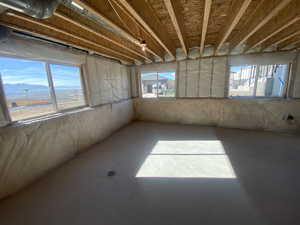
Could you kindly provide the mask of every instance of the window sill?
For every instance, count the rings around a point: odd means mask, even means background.
[[[258,96],[229,96],[226,98],[231,99],[251,99],[258,100],[256,99],[263,100],[274,100],[272,99],[279,100],[284,100],[288,98],[284,97],[274,97]]]
[[[221,98],[215,97],[181,97],[163,98],[144,98],[140,97],[136,99],[138,99],[142,101],[151,101],[176,100],[241,100],[239,101],[248,100],[254,100],[275,101],[282,101],[295,100],[295,98],[285,97],[219,97]]]
[[[177,98],[175,97],[156,97],[146,98],[140,97],[140,99],[145,100],[174,100]]]
[[[7,126],[12,127],[28,125],[30,124],[39,122],[53,119],[81,112],[90,110],[94,110],[92,107],[88,106],[82,106],[76,108],[68,109],[61,111],[49,114],[42,116],[34,117],[26,119],[15,121],[13,121]]]

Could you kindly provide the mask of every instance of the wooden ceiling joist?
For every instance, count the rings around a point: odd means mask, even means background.
[[[132,1],[130,5],[127,0],[118,0],[119,4],[120,2],[124,8],[144,27],[147,31],[165,50],[168,54],[174,58],[175,58],[175,49],[165,31],[163,28],[163,26],[153,15],[151,8],[147,7],[147,5],[144,1],[140,0],[136,0]],[[138,12],[142,12],[142,16]]]
[[[142,40],[146,40],[147,46],[146,44],[146,49],[147,47],[152,49],[156,52],[160,52],[161,59],[163,59],[163,55],[161,51],[161,46],[155,40],[147,31],[123,6],[119,1],[115,0],[107,0],[110,6],[113,10],[116,16],[118,21],[121,22],[124,27],[130,34],[138,40],[140,46],[140,41]]]
[[[203,17],[202,29],[201,34],[200,53],[200,56],[204,55],[203,54],[204,49],[205,45],[205,42],[207,31],[209,19],[210,14],[211,10],[212,0],[205,0],[204,12]]]
[[[121,48],[125,49],[125,50],[130,52],[143,58],[147,60],[152,61],[151,59],[147,57],[143,54],[133,50],[110,38],[102,34],[79,22],[74,20],[63,14],[59,12],[55,12],[55,14],[54,15],[70,23],[74,24],[74,25],[79,27],[87,31],[88,32],[92,33],[99,37],[111,42],[112,43],[116,45]]]
[[[242,39],[232,46],[231,49],[232,49],[237,46],[241,46],[243,44],[254,34],[265,25],[273,18],[290,3],[293,0],[282,0],[281,2],[260,21],[252,28],[249,31],[249,27],[245,27],[244,30]],[[266,10],[262,8],[261,8],[260,10]],[[254,19],[253,17],[252,19]]]
[[[187,42],[186,44],[187,39],[185,35],[184,29],[182,21],[183,16],[182,18],[181,12],[179,12],[177,6],[176,8],[176,3],[179,3],[175,0],[164,0],[164,2],[175,29],[179,40],[181,44],[183,50],[186,56],[188,55],[188,49]]]
[[[116,51],[112,49],[102,45],[89,40],[79,36],[66,31],[60,28],[41,22],[36,19],[30,18],[30,17],[8,12],[6,15],[22,20],[29,22],[33,24],[37,24],[38,25],[46,28],[63,34],[69,36],[73,38],[75,38],[92,46],[95,46],[101,49],[103,49],[107,51],[107,52],[111,52],[113,55],[117,55],[119,56],[118,58],[122,60],[126,59],[125,61],[131,62],[135,60],[135,58],[132,58],[132,57]]]
[[[292,40],[284,42],[282,42],[282,43],[278,45],[278,49],[280,50],[285,48],[289,46],[297,46],[300,42],[299,36],[298,38],[295,39],[297,40]]]
[[[300,39],[299,42],[295,44],[295,47],[291,50],[300,50],[299,47],[300,49]]]
[[[103,15],[95,9],[89,5],[89,4],[82,0],[74,0],[75,4],[76,3],[83,8],[92,14],[96,16],[102,20],[110,26],[117,31],[121,33],[123,33],[129,37],[131,41],[137,44],[138,40],[133,37],[125,30],[114,23],[109,19]]]
[[[73,42],[69,40],[65,40],[59,37],[55,37],[51,35],[47,34],[42,34],[41,32],[37,32],[31,29],[26,27],[22,27],[18,25],[6,22],[0,21],[0,25],[8,27],[15,30],[23,32],[28,34],[46,39],[52,41],[60,43],[74,47],[80,48],[87,51],[92,51],[101,55],[106,55],[114,58],[117,59],[125,61],[129,61],[127,60],[129,59],[121,57],[117,55],[111,54],[108,55],[108,54],[103,53],[103,51],[98,51],[97,49],[84,46],[76,43],[71,43]]]
[[[263,48],[263,50],[271,46],[277,46],[282,43],[298,35],[300,35],[300,31],[296,31],[298,32],[295,32],[285,37],[280,39],[275,42],[268,45]]]
[[[17,30],[24,30],[39,36],[43,36],[59,40],[64,43],[104,55],[125,61],[132,62],[138,61],[143,63],[176,59],[176,49],[182,49],[182,54],[189,58],[189,49],[195,47],[200,48],[200,57],[210,57],[218,55],[224,55],[222,50],[229,48],[227,55],[238,54],[248,54],[262,52],[269,52],[270,48],[275,51],[297,49],[300,42],[300,0],[173,0],[71,0],[80,6],[66,2],[61,3],[52,17],[44,20],[33,18],[12,10],[7,11],[0,15],[0,23],[7,24]],[[205,51],[207,46],[211,47],[215,51]],[[146,52],[142,51],[143,43],[146,43]]]
[[[257,47],[265,42],[276,35],[277,34],[278,34],[282,31],[288,27],[292,25],[300,20],[300,16],[298,16],[294,18],[288,22],[284,25],[279,27],[269,34],[264,38],[259,41],[253,45],[252,46],[248,46],[246,51],[244,52],[246,52],[251,49],[253,49]]]
[[[129,40],[136,45],[140,47],[141,47],[139,40],[131,35],[130,33],[121,27],[119,26],[101,13],[92,7],[87,3],[83,0],[74,0],[75,4],[76,3],[89,12],[102,20],[111,27],[118,32],[124,34],[124,36],[128,37]],[[148,47],[146,47],[146,51],[147,51],[158,58],[162,60],[162,57],[157,53],[153,50]]]
[[[240,1],[236,2],[240,5],[233,5],[232,10],[237,12],[232,13],[232,15],[229,19],[229,22],[222,33],[223,33],[222,37],[217,45],[216,52],[219,51],[222,46],[228,38],[236,26],[239,22],[242,17],[248,8],[252,0],[243,0],[245,1]]]

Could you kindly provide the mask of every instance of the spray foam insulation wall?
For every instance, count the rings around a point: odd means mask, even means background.
[[[228,73],[227,72],[227,57],[218,57],[216,58],[210,58],[194,60],[189,60],[178,62],[177,72],[178,86],[178,97],[225,97],[226,83]]]

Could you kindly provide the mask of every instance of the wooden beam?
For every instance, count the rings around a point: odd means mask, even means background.
[[[238,6],[234,5],[233,7],[233,11],[238,11],[232,15],[227,26],[226,28],[225,26],[225,31],[223,32],[224,34],[217,45],[216,52],[220,49],[230,35],[248,8],[252,0],[244,0],[241,5]],[[240,1],[237,2],[240,3]]]
[[[164,56],[161,50],[162,50],[160,45],[155,40],[147,30],[129,13],[118,0],[105,0],[103,1],[108,1],[108,2],[110,6],[113,10],[116,16],[114,16],[117,20],[123,24],[128,29],[125,29],[140,41],[142,40],[146,40],[147,44],[146,46],[152,49],[156,52],[159,52],[163,59]]]
[[[0,25],[10,28],[14,30],[22,32],[28,34],[38,37],[43,38],[47,40],[63,44],[69,46],[74,47],[78,47],[82,48],[82,49],[87,51],[93,49],[88,49],[84,47],[76,45],[71,44],[66,42],[59,38],[51,37],[37,32],[29,28],[23,27],[21,27],[13,23],[9,23],[5,21],[0,20]]]
[[[102,20],[112,28],[118,32],[121,33],[128,38],[131,42],[140,47],[141,47],[139,40],[131,35],[131,34],[121,27],[116,24],[108,18],[101,13],[96,10],[88,4],[83,0],[72,0],[75,2],[83,8]],[[146,51],[148,51],[148,52],[162,60],[163,60],[163,58],[153,50],[148,47],[146,47]]]
[[[174,58],[175,58],[175,49],[171,42],[170,38],[168,38],[165,31],[162,27],[163,26],[153,15],[150,8],[146,5],[144,1],[141,0],[131,1],[131,4],[128,3],[128,0],[118,0],[118,2],[122,4],[125,9],[144,27],[147,31],[165,50],[168,54]],[[138,8],[140,13],[136,12]],[[140,15],[142,13],[143,17]],[[132,6],[134,3],[134,7]]]
[[[274,17],[292,1],[293,0],[281,0],[281,1],[272,11],[250,30],[249,30],[248,26],[247,28],[244,28],[244,30],[246,34],[235,46],[232,46],[232,48],[239,46],[243,44],[255,33],[261,28],[265,25]]]
[[[21,27],[15,24],[10,23],[6,22],[0,20],[0,25],[8,27],[12,29],[20,31],[26,33],[49,40],[67,45],[74,47],[75,47],[88,51],[92,51],[101,55],[103,55],[103,54],[103,52],[99,52],[99,51],[93,48],[88,48],[81,45],[75,44],[69,41],[67,41],[57,37],[53,37],[48,35],[39,33],[29,28],[25,27]],[[119,60],[128,61],[128,59],[123,59],[125,58],[112,54],[110,54],[111,57]],[[133,61],[129,61],[132,63],[133,63]],[[104,55],[108,55],[106,54],[104,54]]]
[[[296,45],[295,43],[295,47],[292,49],[289,50],[296,50],[294,49],[299,50],[300,46],[300,39],[299,41]]]
[[[295,32],[277,41],[266,46],[261,50],[263,50],[271,46],[275,46],[274,45],[276,46],[279,45],[279,44],[284,42],[294,37],[295,36],[300,35],[300,31],[296,31],[298,32]]]
[[[205,42],[207,30],[209,19],[210,14],[211,10],[212,0],[205,0],[204,12],[203,19],[202,30],[201,35],[200,52],[200,56],[204,55],[203,54],[204,49],[205,45]]]
[[[117,31],[126,35],[133,43],[138,44],[138,40],[135,38],[124,29],[120,27],[114,23],[109,19],[100,13],[84,1],[82,0],[72,0],[86,10],[92,14],[93,14],[98,17],[106,23],[111,27]]]
[[[179,12],[175,4],[179,2],[177,2],[173,0],[164,0],[164,2],[170,17],[176,32],[181,44],[183,50],[186,56],[187,56],[188,52],[188,49],[186,41],[187,40],[184,31],[184,29],[182,21],[182,17],[181,12]]]
[[[264,38],[259,41],[253,45],[248,47],[245,52],[247,52],[249,50],[257,47],[271,38],[285,29],[295,23],[300,20],[300,16],[297,16],[291,20],[284,25],[279,27],[269,34]]]
[[[126,50],[147,60],[153,61],[151,59],[145,56],[145,55],[133,50],[110,38],[104,35],[99,32],[94,30],[87,26],[81,23],[76,21],[69,17],[59,12],[55,12],[54,15],[64,20],[89,32],[114,44],[121,48]]]
[[[300,40],[298,39],[294,40],[288,41],[284,43],[283,43],[277,47],[279,48],[277,49],[282,49],[287,47],[291,45],[295,45],[295,46],[300,43]]]
[[[121,60],[124,60],[124,57],[128,62],[128,58],[130,62],[135,60],[135,58],[133,58],[120,52],[118,52],[114,50],[97,43],[91,41],[84,38],[68,32],[61,29],[57,27],[51,26],[53,25],[46,24],[37,20],[26,16],[20,15],[13,13],[9,12],[5,14],[7,15],[21,20],[23,20],[46,28],[63,34],[79,40],[93,46],[93,45],[112,53],[115,55],[118,55],[122,57],[123,59]]]

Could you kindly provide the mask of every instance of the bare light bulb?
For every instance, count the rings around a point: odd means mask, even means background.
[[[141,40],[140,42],[141,48],[142,46],[142,51],[145,51],[146,49],[146,41],[145,40]]]

